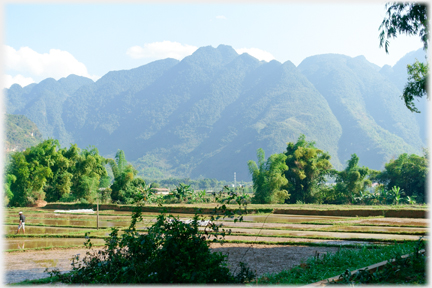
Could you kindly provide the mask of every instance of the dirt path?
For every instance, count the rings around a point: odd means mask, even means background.
[[[248,264],[251,269],[259,275],[266,273],[276,273],[300,264],[302,260],[314,255],[315,251],[322,252],[335,252],[339,248],[331,247],[286,246],[282,245],[236,244],[226,243],[222,245],[211,243],[212,250],[228,254],[228,264],[231,270],[234,272],[240,261]],[[4,253],[4,262],[5,272],[3,282],[8,284],[23,281],[27,279],[37,279],[49,276],[44,272],[45,268],[57,268],[62,271],[70,270],[71,266],[71,258],[78,253],[82,258],[85,254],[87,249],[52,249],[54,250],[38,251],[12,252]]]

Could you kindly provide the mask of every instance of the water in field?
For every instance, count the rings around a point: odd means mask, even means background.
[[[4,249],[8,250],[11,249],[27,249],[34,248],[55,247],[78,246],[82,246],[84,249],[84,242],[87,240],[84,238],[34,238],[36,239],[28,238],[13,238],[4,240]],[[91,239],[92,244],[101,244],[105,243],[103,239]]]
[[[423,233],[423,234],[427,233],[427,229],[425,228],[421,228],[399,227],[395,227],[373,226],[333,226],[331,227],[325,227],[318,229],[321,230],[325,230],[345,232],[373,232],[378,233],[383,232],[388,233],[392,233],[399,234],[397,233],[414,234]]]
[[[352,217],[348,217],[326,216],[322,216],[300,215],[278,214],[271,214],[269,215],[249,215],[243,217],[244,221],[249,221],[263,223],[296,223],[317,221],[330,220],[340,220],[353,219]]]
[[[84,227],[95,228],[97,227],[97,223],[96,219],[86,220],[80,220],[58,219],[34,219],[30,220],[26,219],[26,225],[37,224],[41,224],[53,226],[73,226]],[[99,219],[99,227],[124,227],[130,225],[130,220],[124,221],[116,221],[103,219]],[[13,223],[13,221],[7,218],[7,223]]]
[[[419,239],[419,236],[409,235],[382,234],[368,233],[348,233],[332,232],[310,231],[298,231],[276,230],[254,229],[232,228],[232,232],[238,235],[246,234],[251,235],[260,235],[267,236],[271,235],[274,236],[293,237],[316,238],[328,238],[347,239],[345,240],[354,239],[365,239],[388,240],[415,240]]]
[[[72,228],[50,227],[26,226],[25,229],[25,233],[28,234],[39,234],[43,235],[56,234],[63,234],[80,233],[84,234],[83,230],[84,231],[88,231],[90,229]],[[18,226],[19,225],[4,225],[3,228],[5,234],[15,234],[17,230]],[[22,232],[24,231],[20,230],[19,234],[24,233]],[[107,230],[105,231],[109,231],[111,230]]]
[[[429,225],[429,219],[411,218],[372,218],[370,219],[366,219],[354,220],[350,223],[362,224],[375,225],[380,225],[384,226],[388,225],[399,226],[409,226],[428,227]]]
[[[372,241],[416,240],[420,237],[416,235],[402,235],[397,233],[413,234],[426,233],[429,219],[390,218],[381,218],[373,217],[361,219],[354,217],[347,217],[304,215],[272,214],[249,214],[243,217],[243,223],[233,223],[233,218],[220,219],[217,223],[224,223],[227,229],[232,229],[235,234],[227,238],[234,237],[239,240],[244,240],[260,238],[269,238],[265,241],[280,241],[288,239],[297,241],[316,242],[344,242],[351,243],[365,239]],[[31,248],[69,246],[83,244],[85,231],[92,231],[89,236],[108,236],[112,229],[104,229],[96,230],[96,214],[82,214],[54,213],[55,209],[23,208],[23,212],[26,217],[26,234],[43,235],[69,235],[76,232],[79,238],[5,238],[6,249],[23,249],[18,247]],[[99,228],[117,227],[124,229],[130,225],[132,212],[124,211],[104,210],[99,213]],[[3,221],[8,224],[12,223],[15,225],[4,225],[4,234],[15,234],[18,223],[18,210],[8,210],[4,215]],[[143,221],[136,224],[138,229],[145,229],[152,225],[160,213],[152,212],[143,212]],[[183,220],[193,218],[193,214],[172,213],[172,215],[178,216]],[[103,243],[103,239],[93,239],[92,243]],[[301,224],[305,222],[320,223],[327,225]],[[69,228],[60,226],[78,226],[84,228]],[[339,238],[340,240],[333,239],[325,240],[325,238]],[[39,224],[49,226],[31,226]],[[363,225],[365,226],[355,226],[351,224]]]

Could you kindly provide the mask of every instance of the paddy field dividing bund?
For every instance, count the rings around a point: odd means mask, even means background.
[[[428,232],[427,207],[401,207],[395,208],[391,206],[352,208],[344,206],[328,205],[300,207],[288,207],[293,205],[250,205],[251,214],[244,215],[243,223],[225,219],[221,221],[226,229],[231,229],[232,233],[226,237],[227,243],[223,245],[212,244],[212,250],[229,253],[228,263],[234,267],[239,261],[245,262],[260,275],[271,271],[276,272],[298,265],[300,261],[319,253],[336,251],[340,246],[353,247],[360,245],[373,243],[388,244],[398,241],[414,241]],[[121,205],[100,205],[98,230],[96,213],[59,213],[54,210],[84,209],[97,208],[92,205],[49,204],[42,208],[14,208],[5,210],[4,221],[4,238],[6,253],[6,283],[19,282],[23,280],[46,277],[45,268],[59,267],[61,271],[70,269],[70,258],[77,253],[85,254],[84,243],[84,233],[88,232],[96,249],[104,244],[103,238],[108,236],[112,227],[126,229],[130,222],[133,206]],[[143,210],[143,221],[137,224],[137,228],[140,233],[146,233],[146,229],[154,222],[161,208],[156,206],[146,206]],[[170,213],[183,219],[190,219],[198,207],[191,205],[165,205]],[[18,211],[22,211],[26,217],[26,234],[15,235],[18,222]],[[211,213],[214,204],[200,206],[203,212]]]

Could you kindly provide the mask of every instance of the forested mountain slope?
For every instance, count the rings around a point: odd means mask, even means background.
[[[6,152],[21,151],[28,147],[35,146],[43,140],[42,135],[39,131],[37,126],[24,115],[15,115],[5,114],[6,137],[5,146]]]
[[[247,54],[238,55],[231,46],[221,45],[216,48],[203,47],[181,61],[170,59],[156,61],[134,69],[110,72],[97,81],[73,75],[58,81],[50,79],[22,88],[17,84],[6,90],[6,104],[8,113],[25,115],[37,124],[45,138],[51,137],[59,139],[61,144],[77,143],[79,147],[96,146],[102,155],[113,157],[118,148],[124,150],[128,160],[132,161],[142,173],[154,177],[178,176],[195,178],[201,176],[222,179],[231,179],[236,171],[238,180],[248,180],[247,160],[256,159],[256,149],[263,148],[268,156],[285,151],[287,142],[296,141],[300,134],[305,134],[308,140],[316,141],[316,146],[330,153],[334,167],[341,169],[352,153],[359,154],[361,164],[379,170],[389,158],[404,152],[419,152],[423,144],[418,123],[399,98],[400,91],[388,75],[384,75],[381,68],[368,62],[364,57],[351,58],[343,55],[319,55],[306,59],[297,67],[290,62],[260,61]]]
[[[413,153],[421,151],[421,147],[425,145],[420,138],[420,129],[413,115],[405,106],[400,97],[400,90],[388,79],[380,74],[376,67],[361,56],[353,58],[344,55],[331,54],[308,57],[297,67],[326,99],[342,127],[342,135],[338,144],[338,154],[340,159],[348,159],[351,153],[356,153],[359,157],[362,165],[377,169],[387,160],[402,153]]]

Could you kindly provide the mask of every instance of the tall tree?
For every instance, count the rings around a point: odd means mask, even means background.
[[[9,204],[13,206],[25,206],[33,203],[38,199],[43,200],[45,196],[45,192],[43,189],[48,181],[52,178],[53,174],[51,169],[55,162],[58,144],[58,141],[52,139],[48,139],[36,146],[28,148],[23,152],[16,152],[11,155],[11,161],[7,169],[7,174],[14,175],[16,179],[10,186],[13,196]]]
[[[85,199],[90,202],[92,202],[96,199],[98,191],[99,184],[102,177],[107,176],[107,172],[105,167],[107,160],[99,154],[98,150],[95,146],[91,146],[86,149],[81,150],[77,156],[76,163],[71,169],[71,173],[73,174],[71,190],[76,199]]]
[[[320,188],[326,181],[326,177],[330,172],[332,168],[330,161],[330,155],[315,147],[315,142],[311,141],[311,142],[306,141],[306,137],[302,133],[299,137],[296,143],[288,142],[286,154],[286,165],[290,168],[285,172],[285,176],[288,181],[286,188],[291,195],[290,202],[295,204],[298,200],[307,203],[311,203],[317,201],[317,193],[319,192]]]
[[[397,38],[398,34],[415,35],[420,36],[424,50],[428,49],[429,34],[428,23],[427,7],[426,3],[403,2],[391,2],[386,4],[387,14],[379,28],[381,30],[380,35],[380,47],[384,46],[386,53],[389,53],[389,38]],[[413,65],[408,65],[408,82],[404,89],[402,97],[408,109],[412,112],[421,113],[415,106],[414,101],[414,97],[421,97],[425,96],[430,97],[427,93],[428,81],[428,64],[423,64],[417,60]]]
[[[248,163],[249,170],[252,175],[254,190],[254,196],[252,200],[255,203],[263,204],[278,203],[284,203],[290,196],[287,191],[280,188],[288,183],[287,179],[284,177],[284,173],[288,168],[285,163],[286,157],[284,154],[272,154],[265,162],[265,154],[263,149],[259,148],[257,151],[258,165],[253,160],[249,160]]]
[[[114,177],[114,181],[111,187],[111,196],[112,200],[117,202],[124,203],[131,203],[137,193],[140,193],[138,188],[142,187],[143,189],[145,186],[145,182],[143,179],[136,177],[137,171],[131,164],[128,164],[123,150],[119,150],[116,154],[115,159],[110,159],[108,160],[113,172]]]
[[[336,178],[336,184],[334,188],[336,193],[337,194],[341,194],[345,196],[345,202],[352,203],[354,197],[357,196],[373,183],[367,177],[370,171],[368,167],[362,167],[358,166],[359,158],[356,154],[352,154],[350,160],[347,161],[347,167],[343,170],[337,173]]]

